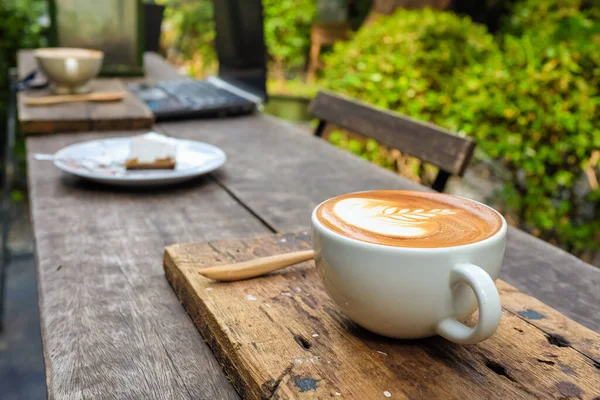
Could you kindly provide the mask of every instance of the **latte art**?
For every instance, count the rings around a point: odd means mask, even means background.
[[[500,229],[502,222],[499,216],[492,210],[478,203],[444,194],[401,191],[373,191],[346,195],[331,199],[321,205],[317,211],[318,219],[331,229],[345,236],[368,242],[405,247],[448,247],[476,242],[491,236]]]
[[[344,222],[355,227],[377,234],[393,237],[422,237],[438,230],[436,218],[447,215],[455,215],[457,212],[447,209],[420,209],[402,208],[398,206],[390,206],[389,202],[382,200],[358,198],[349,198],[337,202],[333,208],[333,213]]]

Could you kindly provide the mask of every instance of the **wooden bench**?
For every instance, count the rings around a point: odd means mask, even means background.
[[[463,176],[471,158],[476,144],[471,138],[460,137],[446,130],[435,125],[415,120],[406,116],[344,97],[329,91],[320,91],[311,104],[310,112],[320,120],[314,135],[321,137],[327,124],[334,124],[342,128],[373,139],[385,145],[396,149],[438,167],[439,171],[432,186],[435,191],[443,192],[448,179],[452,175]]]

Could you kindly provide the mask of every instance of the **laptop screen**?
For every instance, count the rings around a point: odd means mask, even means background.
[[[266,98],[266,50],[263,27],[262,0],[213,0],[216,31],[216,50],[219,61],[219,76],[247,88],[261,97]]]

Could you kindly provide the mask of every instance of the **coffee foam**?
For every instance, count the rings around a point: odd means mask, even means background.
[[[448,247],[472,243],[488,238],[501,229],[502,220],[494,211],[478,203],[444,194],[406,191],[373,191],[344,195],[331,199],[322,204],[317,211],[318,220],[334,231],[348,237],[368,242],[394,246],[423,248]]]

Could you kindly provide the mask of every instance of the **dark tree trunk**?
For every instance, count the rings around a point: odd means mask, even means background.
[[[439,9],[447,9],[452,0],[375,0],[372,11],[373,12],[381,14],[391,14],[398,8],[416,9],[428,7]]]
[[[365,24],[369,24],[378,19],[378,16],[393,14],[397,8],[418,9],[428,7],[443,10],[447,9],[453,0],[374,0],[374,2],[371,10],[365,21]]]

